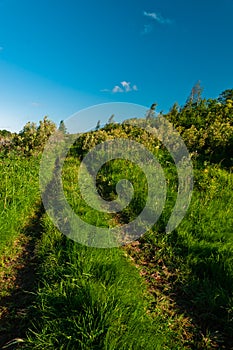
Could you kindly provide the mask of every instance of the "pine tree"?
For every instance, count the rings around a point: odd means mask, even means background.
[[[107,124],[113,124],[114,122],[114,114],[112,114],[108,120]]]
[[[97,132],[100,128],[100,121],[99,119],[96,125],[95,129]]]
[[[59,126],[58,130],[64,134],[67,134],[67,129],[63,120],[61,120]]]
[[[187,100],[185,105],[188,106],[193,104],[198,103],[201,101],[201,97],[203,89],[201,86],[201,84],[200,79],[199,81],[195,83],[195,84],[192,88],[189,96]]]
[[[148,111],[147,110],[146,116],[146,120],[150,120],[154,118],[155,116],[155,112],[157,105],[157,103],[153,103]]]

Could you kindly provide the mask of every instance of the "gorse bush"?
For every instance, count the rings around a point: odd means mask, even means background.
[[[190,99],[182,109],[176,104],[172,107],[169,113],[165,117],[177,128],[188,148],[190,152],[193,152],[201,160],[207,160],[218,163],[222,161],[224,166],[233,166],[233,90],[227,90],[221,94],[218,99],[200,99],[194,102]]]
[[[183,107],[175,103],[167,114],[160,114],[173,124],[182,137],[193,157],[193,159],[197,158],[202,162],[206,160],[217,163],[221,162],[226,166],[232,166],[233,160],[233,89],[226,90],[216,99],[206,99],[201,97],[201,91],[200,87],[196,87]],[[116,138],[130,138],[142,143],[151,151],[157,146],[164,147],[152,134],[145,131],[145,127],[156,127],[156,120],[158,116],[155,113],[156,104],[153,104],[144,119],[137,119],[137,126],[133,126],[133,118],[127,124],[127,120],[121,124],[116,123],[111,120],[102,128],[98,125],[95,131],[90,132],[79,135],[70,153],[75,154],[83,158],[88,151],[99,143],[108,140]],[[28,122],[18,134],[12,134],[4,130],[0,131],[0,149],[6,153],[10,150],[22,153],[26,155],[38,154],[42,151],[46,142],[51,134],[57,129],[55,124],[46,117],[37,125],[34,123]],[[58,130],[63,134],[67,133],[64,121],[61,121]]]
[[[144,119],[135,119],[136,124],[134,126],[134,118],[121,124],[113,123],[105,125],[103,128],[80,135],[74,145],[71,152],[72,155],[76,154],[81,160],[91,148],[102,142],[116,138],[130,138],[145,145],[150,150],[154,152],[156,147],[165,149],[163,145],[154,135],[153,128],[157,128],[158,121],[160,116],[164,117],[174,126],[181,136],[192,156],[193,160],[198,159],[202,164],[205,160],[214,163],[223,163],[221,164],[230,168],[233,164],[233,90],[226,90],[216,99],[205,99],[200,96],[195,100],[190,98],[183,107],[179,107],[178,104],[174,104],[169,113],[156,115],[152,109],[152,115],[148,112]],[[164,129],[163,139],[166,138],[167,128]],[[163,127],[161,122],[159,126],[161,132],[163,133]],[[170,136],[168,132],[167,136],[168,140]],[[152,132],[147,132],[146,129]]]
[[[56,127],[55,123],[51,121],[45,116],[44,119],[39,122],[39,126],[32,122],[28,122],[24,127],[18,134],[16,133],[12,134],[1,131],[0,138],[0,152],[5,156],[11,155],[15,154],[28,156],[40,154],[43,150],[46,143],[49,137],[56,131]]]

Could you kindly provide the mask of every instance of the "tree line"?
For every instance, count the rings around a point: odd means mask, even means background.
[[[204,160],[221,163],[227,166],[233,166],[233,89],[226,90],[220,94],[218,98],[212,99],[208,99],[202,98],[202,90],[199,81],[193,88],[184,106],[179,106],[176,102],[171,108],[169,112],[165,114],[156,112],[157,103],[154,102],[142,121],[142,126],[146,123],[152,126],[159,114],[163,116],[169,120],[181,135],[193,158],[193,159]],[[37,155],[42,152],[45,144],[50,136],[54,131],[59,130],[61,134],[66,134],[67,130],[63,120],[57,128],[55,123],[46,117],[37,124],[29,121],[19,133],[11,133],[6,130],[0,130],[0,151],[6,155],[10,152],[14,152],[26,155],[26,156]],[[108,134],[113,132],[117,129],[127,130],[124,124],[118,124],[114,122],[114,115],[111,115],[106,125],[100,128],[100,121],[97,122],[96,128],[79,139],[76,148],[80,151],[86,147],[86,151],[97,142],[100,142],[108,138]],[[135,134],[130,128],[127,133]],[[153,143],[153,140],[149,139],[147,141]],[[94,140],[90,143],[90,138]]]

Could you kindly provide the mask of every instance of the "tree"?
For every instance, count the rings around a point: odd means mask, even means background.
[[[180,108],[177,102],[175,103],[174,103],[169,112],[167,115],[167,117],[171,123],[174,123],[172,124],[176,125],[178,121],[178,117],[180,112]]]
[[[233,102],[233,89],[228,89],[224,91],[219,95],[218,100],[219,102],[224,104],[225,102],[226,104],[227,100],[232,100]]]
[[[114,122],[114,114],[112,114],[109,118],[107,124],[113,124]]]
[[[96,125],[95,130],[96,131],[98,131],[100,128],[100,121],[99,119]]]
[[[58,130],[64,134],[64,135],[67,134],[67,129],[63,120],[61,120],[59,126]]]
[[[146,117],[147,122],[148,120],[152,120],[155,116],[155,112],[157,105],[157,103],[153,103],[148,111],[147,110]]]
[[[15,136],[14,140],[13,140],[19,150],[23,151],[25,153],[32,153],[33,149],[35,148],[37,133],[37,128],[36,123],[32,122],[27,122],[25,126],[23,128],[19,133],[19,134]]]
[[[186,102],[186,106],[193,105],[191,104],[199,103],[201,101],[201,97],[203,89],[201,86],[200,81],[199,79],[198,83],[197,81],[193,87],[192,86],[191,92]]]
[[[47,141],[50,136],[56,129],[56,125],[45,116],[44,119],[39,122],[38,128],[36,124],[37,123],[29,122],[24,126],[23,130],[16,134],[12,141],[13,145],[18,151],[22,152],[27,155],[31,155],[42,151]]]
[[[5,129],[1,130],[0,131],[0,138],[1,136],[5,138],[6,137],[11,137],[12,133],[11,135],[11,132]]]
[[[174,105],[172,109],[165,117],[173,124],[181,135],[190,152],[194,153],[196,158],[213,162],[220,163],[225,166],[232,166],[233,152],[233,98],[233,90],[227,90],[220,95],[219,99],[202,99],[197,103],[193,103],[189,102],[189,106],[178,110],[177,106]]]
[[[55,123],[49,120],[47,116],[45,116],[43,120],[39,122],[39,126],[37,129],[36,142],[36,146],[38,150],[42,150],[49,137],[56,131],[56,127]]]

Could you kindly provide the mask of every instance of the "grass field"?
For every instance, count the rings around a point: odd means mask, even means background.
[[[1,279],[0,304],[1,308],[0,333],[0,347],[30,349],[194,349],[231,349],[233,345],[233,240],[232,235],[233,213],[233,176],[230,170],[223,169],[219,166],[203,164],[195,167],[195,180],[193,197],[188,213],[176,230],[168,234],[164,231],[176,199],[177,177],[174,164],[155,149],[157,156],[165,168],[168,189],[165,206],[159,221],[143,237],[124,247],[102,249],[87,247],[68,239],[56,229],[40,204],[38,179],[39,159],[33,158],[1,159],[0,185],[1,207],[0,223]],[[115,184],[124,177],[131,179],[135,190],[133,201],[119,216],[99,212],[90,208],[80,196],[77,181],[77,175],[80,161],[76,156],[69,156],[63,170],[64,193],[73,210],[86,222],[103,227],[125,223],[136,217],[145,203],[146,183],[142,173],[134,165],[124,164],[121,160],[110,162],[100,171],[97,183],[100,194],[110,201],[116,197]]]

